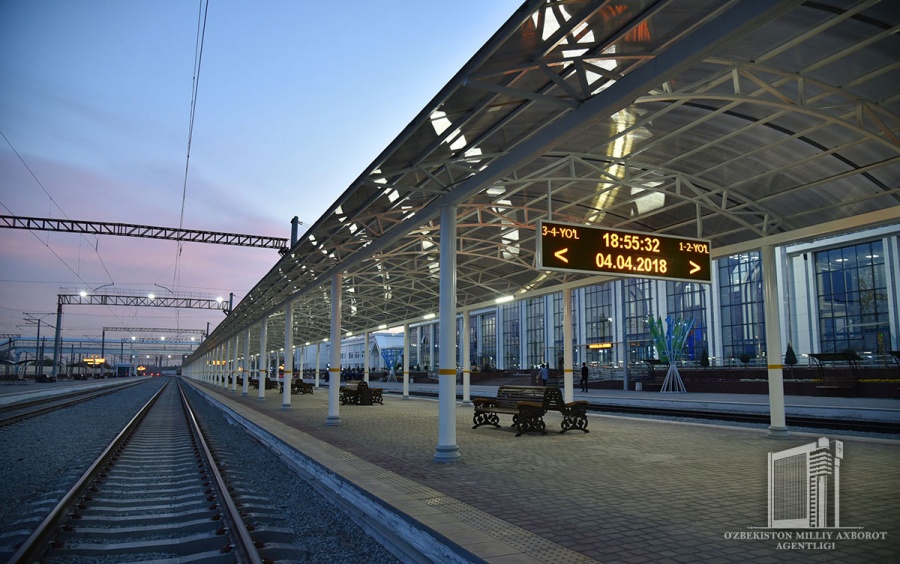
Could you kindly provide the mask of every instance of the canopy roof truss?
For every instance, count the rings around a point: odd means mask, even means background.
[[[295,342],[320,341],[329,335],[332,276],[342,273],[342,330],[355,333],[420,320],[425,313],[438,313],[440,208],[458,205],[457,302],[460,310],[488,305],[501,296],[528,296],[604,278],[535,270],[535,224],[542,219],[709,239],[715,256],[759,247],[763,242],[787,242],[900,221],[900,5],[890,1],[650,0],[528,0],[333,204],[244,299],[198,350],[198,355],[251,327],[251,351],[258,351],[258,322],[268,317],[268,348],[278,350],[283,342],[285,304],[293,302]]]

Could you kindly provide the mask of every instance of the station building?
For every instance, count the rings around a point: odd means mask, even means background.
[[[585,363],[606,377],[621,378],[625,363],[637,370],[643,360],[658,358],[646,322],[647,316],[694,319],[693,330],[686,343],[683,364],[700,365],[704,349],[711,366],[739,365],[744,354],[750,365],[766,365],[766,340],[762,275],[759,253],[754,251],[715,260],[711,284],[630,278],[575,288],[572,304],[574,364]],[[900,224],[827,238],[811,243],[777,247],[781,332],[803,363],[808,354],[853,351],[863,357],[863,366],[892,366],[895,362],[889,352],[900,350],[898,282],[900,275]],[[562,292],[555,292],[471,311],[468,365],[476,370],[531,370],[545,362],[556,368],[562,355]],[[342,338],[341,366],[385,372],[392,365],[384,358],[402,359],[403,334],[372,333],[366,365],[363,335]],[[439,323],[433,320],[410,324],[410,365],[428,371],[438,369]],[[316,367],[316,344],[297,353],[297,362],[306,370]],[[319,343],[319,367],[323,370],[330,357],[330,343]],[[457,348],[457,367],[465,366]],[[457,332],[462,330],[462,318],[458,315]]]

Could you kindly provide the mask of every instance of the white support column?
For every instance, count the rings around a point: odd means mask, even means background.
[[[231,372],[230,364],[232,343],[231,340],[227,340],[223,348],[224,355],[222,367],[223,367],[222,380],[222,387],[226,390],[228,389],[230,372]]]
[[[239,351],[240,339],[238,334],[235,334],[233,341],[234,341],[232,359],[231,386],[231,391],[236,393],[237,379],[239,372]]]
[[[222,358],[224,354],[222,350],[222,346],[220,345],[215,348],[215,373],[214,386],[221,386],[222,372]]]
[[[470,361],[470,341],[469,337],[470,331],[470,312],[467,310],[463,312],[462,321],[462,330],[461,341],[462,357],[461,361],[462,367],[462,385],[463,391],[462,406],[471,406],[470,393],[471,362]]]
[[[307,347],[308,343],[305,343],[300,346],[300,350],[297,359],[297,363],[295,366],[296,371],[299,373],[298,377],[303,381],[305,376],[306,360]]]
[[[259,355],[257,363],[258,370],[259,386],[257,399],[260,401],[265,401],[265,391],[268,373],[267,326],[268,319],[265,316],[260,323],[260,336]]]
[[[454,462],[460,459],[459,447],[456,443],[456,312],[456,206],[443,206],[440,210],[440,302],[439,401],[439,418],[438,441],[434,455],[435,462]]]
[[[226,376],[227,352],[226,344],[221,344],[218,349],[218,364],[217,385],[221,387],[225,387]]]
[[[242,365],[242,396],[247,396],[249,392],[250,364],[250,328],[248,325],[245,329],[244,350]]]
[[[776,267],[774,246],[768,245],[761,247],[761,256],[763,280],[763,290],[766,330],[766,341],[770,407],[770,426],[768,430],[769,438],[783,439],[791,437],[786,425],[784,398],[782,354]]]
[[[219,365],[218,386],[225,388],[227,385],[227,361],[228,355],[227,342],[221,345],[219,349]]]
[[[369,341],[369,333],[367,330],[364,334],[364,380],[368,385],[369,381],[370,364]]]
[[[410,400],[409,391],[410,359],[409,357],[410,345],[410,327],[407,322],[404,326],[403,358],[403,362],[401,367],[403,383],[402,392],[402,399],[406,400]]]
[[[291,408],[291,382],[293,375],[293,361],[294,357],[293,344],[293,309],[292,302],[289,301],[285,307],[285,323],[284,346],[284,367],[282,408]]]
[[[574,290],[567,288],[563,288],[562,292],[563,296],[563,346],[564,382],[564,401],[568,403],[574,401],[573,366],[572,348],[573,342],[572,317],[572,293]]]
[[[325,425],[330,426],[336,426],[342,424],[339,412],[339,395],[341,368],[340,364],[341,342],[340,332],[341,328],[340,318],[341,308],[341,287],[342,277],[341,273],[335,273],[332,278],[331,299],[332,308],[330,333],[331,359],[329,370],[329,391],[328,414]]]
[[[320,350],[321,342],[317,342],[316,346],[315,363],[314,373],[315,375],[315,381],[314,386],[317,390],[320,386],[320,378],[319,374],[320,370]]]

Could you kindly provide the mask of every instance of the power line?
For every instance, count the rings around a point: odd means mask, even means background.
[[[179,229],[183,229],[186,200],[187,183],[188,179],[193,130],[196,114],[196,108],[198,96],[203,49],[208,12],[208,0],[201,0],[198,15],[198,28],[195,46],[194,77],[193,75],[192,95],[189,118],[189,125],[187,145],[187,149],[179,224]],[[179,242],[176,250],[175,265],[173,273],[173,286],[177,291],[178,285],[180,260],[183,244]]]
[[[65,211],[55,200],[5,134],[1,129],[0,134],[21,163],[49,199],[52,204],[67,218],[69,218]],[[44,242],[37,234],[32,232],[32,235],[39,241],[83,283],[88,284],[77,271],[70,266],[65,260],[50,247],[49,242]],[[110,282],[114,285],[114,280],[99,251],[97,244],[99,240],[95,238],[95,245],[92,246]],[[12,214],[12,211],[4,204],[0,203],[2,207]],[[118,315],[114,310],[109,311],[118,319]],[[91,242],[82,234],[82,239],[89,243]]]

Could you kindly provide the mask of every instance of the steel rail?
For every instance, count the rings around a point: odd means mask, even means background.
[[[190,427],[196,439],[209,471],[214,479],[214,485],[224,509],[222,517],[231,528],[239,557],[239,561],[257,564],[262,564],[263,561],[251,536],[230,494],[226,483],[214,461],[214,458],[182,387],[179,382],[178,388]]]
[[[669,417],[702,419],[712,421],[764,424],[770,424],[769,413],[724,412],[707,410],[696,410],[620,405],[590,402],[587,411],[594,413],[621,413],[627,415],[654,417]],[[799,427],[887,434],[900,434],[900,424],[895,422],[828,418],[809,416],[789,416],[785,419],[789,427]],[[437,392],[412,391],[408,394],[425,397],[437,397]],[[399,391],[385,390],[384,394],[399,395]],[[461,395],[457,393],[457,399],[461,399]]]
[[[119,448],[131,435],[146,415],[168,385],[167,381],[126,425],[93,463],[36,528],[10,559],[10,563],[24,563],[34,561],[47,547],[48,543],[58,528],[68,516],[70,511],[77,503]]]
[[[33,417],[54,411],[119,391],[146,382],[142,380],[103,388],[99,390],[94,389],[86,390],[55,396],[47,397],[36,400],[6,405],[0,408],[0,414],[22,409],[27,411],[7,416],[0,416],[0,428],[32,417]]]

